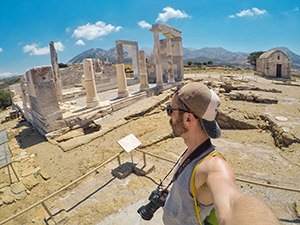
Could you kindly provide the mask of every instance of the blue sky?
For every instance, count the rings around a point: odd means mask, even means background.
[[[46,1],[38,0],[0,0],[0,78],[8,75],[25,73],[28,69],[38,66],[50,64],[49,47],[49,42],[54,40],[59,61],[65,63],[78,54],[91,48],[109,49],[115,46],[115,40],[126,40],[137,41],[140,47],[153,47],[153,35],[149,30],[152,23],[165,23],[182,31],[183,47],[201,48],[206,47],[222,47],[230,51],[239,52],[265,51],[274,47],[287,47],[300,56],[300,0],[253,0],[249,1],[239,0],[191,0],[187,1],[181,0],[104,0],[50,0]]]

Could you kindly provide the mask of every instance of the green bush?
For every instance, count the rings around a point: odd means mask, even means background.
[[[1,91],[0,94],[0,108],[3,109],[4,109],[12,104],[11,99],[10,93],[9,92]]]

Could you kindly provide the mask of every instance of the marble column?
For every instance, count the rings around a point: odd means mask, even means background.
[[[157,30],[153,31],[152,30],[154,37],[154,47],[155,57],[156,75],[156,85],[158,86],[162,86],[163,84],[162,67],[161,59],[160,54],[159,34],[159,31],[155,31]]]
[[[120,64],[124,63],[123,49],[123,45],[119,43],[120,44],[116,44],[117,54],[117,58],[118,64]]]
[[[184,76],[184,72],[183,57],[182,41],[182,38],[181,37],[177,37],[177,38],[179,42],[179,53],[180,61],[179,59],[177,67],[180,72],[179,73],[179,77],[178,75],[179,80],[183,80]]]
[[[168,73],[168,82],[171,83],[175,83],[174,74],[173,66],[173,62],[172,45],[171,38],[170,36],[166,36],[167,53],[167,59],[168,65],[167,69]]]
[[[139,57],[138,46],[136,45],[131,45],[132,58],[132,62],[134,74],[134,78],[139,80],[140,79],[139,62]]]
[[[148,79],[146,63],[145,52],[144,50],[140,50],[139,53],[139,60],[140,76],[140,91],[145,91],[149,89]]]
[[[83,62],[84,75],[86,92],[86,106],[87,108],[91,108],[99,106],[100,104],[99,98],[98,98],[96,89],[94,72],[93,67],[92,59],[84,59]]]
[[[54,46],[54,42],[52,40],[49,44],[50,50],[51,64],[52,64],[54,79],[56,90],[57,97],[59,102],[62,102],[63,97],[62,92],[62,88],[61,79],[59,71],[59,68],[57,54]]]
[[[129,94],[127,86],[125,71],[124,64],[116,64],[117,76],[118,92],[118,97],[120,98],[127,97]]]

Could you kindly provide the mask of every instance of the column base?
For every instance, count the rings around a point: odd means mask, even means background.
[[[87,98],[86,103],[86,107],[88,108],[92,108],[96,107],[100,105],[100,102],[98,98]]]
[[[128,90],[124,90],[122,91],[118,91],[118,96],[119,98],[123,98],[129,96],[129,94]]]
[[[142,85],[141,83],[140,87],[140,91],[145,91],[149,90],[149,85],[147,84]]]
[[[156,84],[156,86],[163,86],[164,82],[162,81],[157,81]]]

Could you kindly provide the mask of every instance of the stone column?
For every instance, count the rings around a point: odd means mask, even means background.
[[[26,78],[24,74],[22,74],[21,77],[21,82],[20,84],[22,95],[21,97],[23,102],[23,108],[27,107],[27,108],[31,107],[29,105],[29,98],[27,90]]]
[[[184,74],[183,56],[182,42],[182,38],[181,37],[177,37],[177,39],[179,42],[179,54],[180,60],[178,62],[179,64],[177,65],[178,69],[180,71],[179,73],[179,77],[177,77],[181,80],[183,80]]]
[[[169,35],[167,35],[166,38],[167,54],[168,65],[167,69],[168,73],[168,82],[171,83],[175,83],[174,74],[173,65],[173,61],[172,46],[171,39]]]
[[[132,57],[132,62],[134,74],[134,78],[139,80],[140,78],[139,61],[139,57],[138,46],[136,45],[131,45]]]
[[[100,105],[100,103],[99,99],[97,95],[95,81],[93,66],[92,59],[84,59],[83,62],[84,76],[85,80],[86,94],[86,106],[87,108],[91,108],[96,107]]]
[[[145,91],[149,89],[148,81],[147,70],[146,63],[145,52],[144,50],[140,50],[139,53],[139,60],[140,76],[140,91]]]
[[[63,97],[62,92],[61,77],[60,77],[58,61],[57,54],[54,46],[54,42],[52,40],[49,44],[50,50],[51,64],[52,64],[54,79],[56,90],[57,97],[59,102],[62,102]]]
[[[161,59],[160,54],[159,34],[159,33],[160,32],[155,30],[153,31],[152,31],[154,35],[154,46],[156,70],[156,85],[158,86],[162,86],[163,84],[162,67]]]
[[[124,63],[123,49],[123,45],[120,43],[118,43],[117,45],[116,43],[117,57],[118,64],[120,64]]]
[[[127,86],[126,77],[125,73],[124,64],[116,64],[117,76],[118,92],[118,97],[123,98],[123,97],[127,97],[129,95]]]

